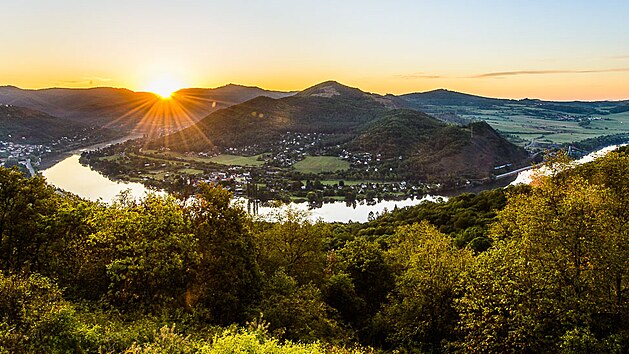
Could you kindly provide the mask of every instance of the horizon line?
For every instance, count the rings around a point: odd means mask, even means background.
[[[550,99],[546,99],[535,97],[509,97],[487,96],[479,94],[448,89],[444,87],[440,87],[425,91],[414,91],[397,94],[365,91],[359,87],[343,84],[335,80],[325,80],[316,84],[308,86],[299,90],[277,90],[264,88],[256,85],[233,83],[228,83],[214,87],[201,87],[197,86],[185,87],[179,89],[174,93],[184,90],[196,89],[209,90],[214,90],[230,86],[238,86],[248,88],[257,88],[265,91],[287,93],[297,93],[326,82],[335,82],[341,85],[358,89],[369,94],[377,94],[382,96],[389,95],[397,96],[397,97],[411,94],[426,93],[437,91],[445,91],[462,94],[491,99],[514,100],[518,101],[523,100],[537,100],[551,102],[618,102],[629,101],[629,97],[618,99],[569,99],[564,100]],[[148,93],[158,95],[157,93],[141,89],[135,90],[127,87],[115,86],[99,86],[77,87],[52,86],[48,87],[28,88],[22,87],[12,84],[0,84],[0,88],[12,87],[24,91],[39,91],[59,89],[60,90],[79,90],[102,89],[117,89],[130,91],[136,93]]]

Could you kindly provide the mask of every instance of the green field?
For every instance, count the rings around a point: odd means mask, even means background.
[[[262,166],[265,162],[257,159],[261,156],[260,155],[250,156],[243,156],[224,154],[209,158],[209,161],[220,164],[226,165],[249,166]]]
[[[190,168],[185,168],[178,171],[180,173],[182,173],[190,175],[198,175],[203,173],[203,170],[196,169]]]
[[[384,184],[388,184],[387,182],[368,180],[343,180],[345,185],[348,186],[354,186],[364,184],[371,184],[375,183]],[[324,185],[330,186],[337,185],[338,185],[339,181],[340,180],[321,180],[320,182]],[[307,180],[301,180],[302,184],[306,184]]]
[[[461,117],[473,120],[484,120],[499,132],[520,138],[525,141],[518,144],[525,145],[533,139],[539,142],[560,143],[570,143],[605,135],[609,135],[629,132],[629,112],[613,114],[564,114],[580,118],[595,117],[602,119],[594,120],[587,126],[580,126],[576,120],[569,121],[544,118],[545,115],[563,115],[559,113],[517,103],[498,106],[494,109],[486,109],[470,106],[432,106],[428,108],[429,113],[455,112]]]
[[[349,169],[350,165],[347,161],[343,160],[338,157],[334,156],[307,156],[305,159],[294,164],[293,166],[298,172],[305,173],[314,173],[314,174],[326,172],[332,172],[340,170],[345,170]]]
[[[258,158],[262,155],[248,156],[244,156],[224,154],[213,157],[203,157],[170,151],[160,152],[156,150],[144,150],[143,155],[144,157],[156,159],[177,159],[194,162],[211,162],[226,165],[249,166],[260,166],[264,164],[264,161],[259,161]]]

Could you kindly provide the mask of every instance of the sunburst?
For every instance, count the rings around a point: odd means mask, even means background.
[[[146,86],[146,90],[150,92],[154,93],[163,99],[170,99],[177,90],[181,89],[183,85],[177,80],[172,78],[166,77],[159,77],[161,78],[156,78],[149,82]]]

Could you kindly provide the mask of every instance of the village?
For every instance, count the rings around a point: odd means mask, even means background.
[[[345,201],[351,203],[363,200],[371,204],[379,200],[394,200],[421,196],[448,187],[441,183],[429,183],[413,182],[397,177],[385,163],[379,154],[349,152],[339,144],[331,145],[323,141],[329,137],[324,134],[286,132],[276,143],[269,145],[254,144],[239,148],[227,148],[220,152],[177,153],[165,148],[154,150],[144,148],[145,144],[140,140],[127,142],[83,154],[80,161],[114,179],[136,182],[175,193],[186,193],[202,182],[220,185],[231,191],[236,196],[264,202],[274,200],[308,202],[313,205],[335,201]]]

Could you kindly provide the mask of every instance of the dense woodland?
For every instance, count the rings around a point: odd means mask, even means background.
[[[482,352],[506,352],[621,353],[629,351],[628,281],[629,277],[629,149],[624,148],[592,163],[571,168],[560,158],[550,164],[550,176],[540,176],[533,185],[455,197],[444,203],[431,203],[392,211],[364,224],[330,224],[309,221],[306,215],[296,211],[279,212],[272,220],[255,220],[231,202],[231,194],[220,188],[203,184],[193,198],[150,196],[137,201],[124,194],[112,205],[91,202],[55,191],[42,177],[26,178],[17,170],[0,168],[0,352],[83,353],[241,353]]]

